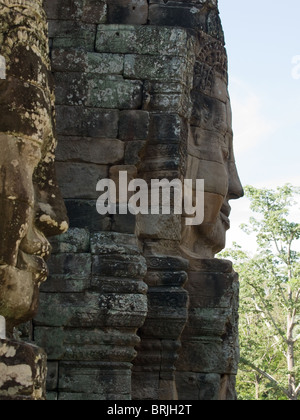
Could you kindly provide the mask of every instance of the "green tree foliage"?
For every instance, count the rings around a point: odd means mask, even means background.
[[[291,400],[298,400],[300,396],[300,253],[295,250],[295,245],[300,238],[300,224],[290,220],[290,210],[296,206],[295,197],[300,194],[300,189],[288,184],[275,190],[259,189],[249,186],[245,188],[246,196],[251,200],[251,209],[258,217],[251,217],[249,224],[241,226],[244,231],[256,234],[258,249],[256,255],[252,256],[236,244],[233,249],[225,251],[221,256],[231,258],[235,263],[235,269],[239,272],[241,285],[240,314],[240,333],[241,355],[240,371],[238,378],[238,390],[240,399]]]

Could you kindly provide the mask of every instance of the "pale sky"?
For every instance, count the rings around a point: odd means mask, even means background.
[[[275,188],[288,182],[300,186],[300,63],[300,0],[253,0],[249,1],[233,0],[219,0],[219,7],[225,35],[227,52],[229,57],[230,92],[233,111],[233,126],[235,137],[235,150],[237,165],[242,183],[260,187]],[[231,230],[228,234],[227,246],[231,246],[233,240],[251,251],[255,250],[255,240],[240,232],[239,225],[248,221],[250,214],[248,199],[232,202]],[[300,216],[300,211],[295,208],[295,217]]]

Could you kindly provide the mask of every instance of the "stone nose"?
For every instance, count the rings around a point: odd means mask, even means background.
[[[228,195],[228,199],[231,200],[235,200],[243,197],[244,195],[244,190],[241,183],[235,162],[234,161],[229,163],[229,180]]]

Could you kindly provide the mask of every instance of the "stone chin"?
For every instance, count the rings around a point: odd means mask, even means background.
[[[38,308],[39,288],[40,284],[47,279],[47,273],[45,273],[46,265],[45,261],[39,257],[34,257],[34,262],[31,267],[31,271],[21,270],[18,268],[4,265],[0,266],[0,294],[1,298],[0,303],[0,314],[5,317],[7,325],[7,330],[8,336],[12,335],[14,327],[33,318],[36,313]],[[37,264],[41,267],[37,270]],[[33,265],[35,265],[35,274],[34,272]],[[35,258],[40,258],[39,262]]]
[[[210,248],[213,255],[211,256],[213,257],[224,249],[226,245],[226,234],[230,227],[230,223],[229,220],[224,221],[223,216],[221,213],[216,223],[210,231],[206,233],[206,240]]]

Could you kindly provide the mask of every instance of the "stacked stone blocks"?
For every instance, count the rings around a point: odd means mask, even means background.
[[[45,0],[48,18],[52,66],[55,81],[58,146],[56,155],[58,176],[70,219],[70,230],[66,235],[53,241],[53,253],[49,266],[51,275],[41,294],[41,309],[34,322],[34,338],[48,353],[48,398],[57,399],[177,399],[196,398],[220,398],[223,365],[206,367],[200,364],[191,369],[194,360],[188,351],[189,343],[201,343],[195,354],[199,355],[203,340],[198,338],[204,332],[187,328],[183,335],[184,356],[180,355],[176,387],[175,368],[181,344],[181,335],[188,321],[188,279],[189,263],[180,253],[182,219],[180,215],[99,215],[96,210],[97,182],[105,177],[118,181],[119,171],[127,171],[129,179],[142,178],[150,183],[150,179],[197,177],[191,170],[194,156],[188,147],[191,130],[207,129],[200,111],[204,108],[210,112],[212,95],[221,107],[228,74],[223,72],[226,57],[216,1],[112,0]],[[222,353],[224,329],[220,333],[210,332]],[[198,304],[198,300],[191,298],[190,318]],[[211,82],[216,71],[220,73],[218,86]],[[199,383],[203,384],[204,392],[196,395]],[[210,57],[211,43],[215,45],[215,56]],[[229,315],[224,324],[234,322]],[[195,374],[196,385],[189,382]],[[207,94],[206,103],[200,103]],[[214,67],[217,61],[221,70]]]

